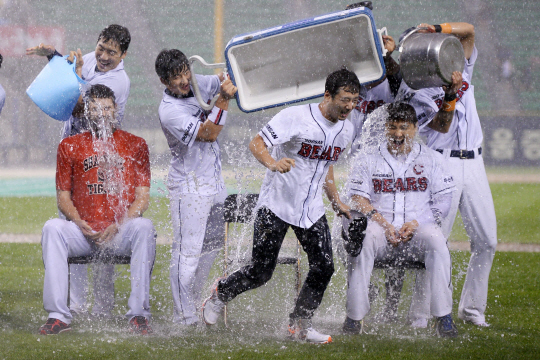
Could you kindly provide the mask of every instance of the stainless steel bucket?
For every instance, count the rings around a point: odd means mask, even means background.
[[[458,71],[462,72],[464,68],[464,53],[463,48],[459,40],[454,36],[448,34],[434,33],[414,33],[404,39],[400,56],[400,64],[404,80],[407,85],[413,89],[417,90],[423,88],[438,87],[451,84],[451,76],[454,71]]]

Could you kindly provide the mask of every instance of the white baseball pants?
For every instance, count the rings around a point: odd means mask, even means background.
[[[201,299],[202,290],[218,251],[223,247],[224,239],[224,227],[223,204],[227,194],[225,189],[216,195],[208,196],[193,194],[182,194],[180,199],[170,199],[170,207],[174,236],[170,266],[170,276],[174,310],[174,321],[183,324],[189,325],[199,321],[197,309]]]
[[[72,316],[67,306],[68,286],[68,257],[75,256],[86,256],[97,250],[96,246],[89,243],[75,223],[61,219],[53,219],[46,222],[42,232],[42,247],[45,272],[43,298],[45,310],[49,313],[49,318],[55,318],[67,323],[71,323]],[[156,233],[151,221],[144,218],[135,218],[120,226],[119,232],[111,241],[108,247],[115,255],[131,255],[130,273],[131,277],[131,294],[128,300],[128,311],[125,317],[141,316],[150,317],[149,295],[151,274],[155,258],[155,241]]]
[[[467,233],[470,239],[471,247],[471,256],[464,285],[461,295],[458,311],[459,318],[476,323],[486,322],[484,313],[487,305],[488,281],[495,253],[497,242],[497,226],[493,200],[485,170],[482,156],[477,156],[473,159],[464,160],[453,157],[448,157],[446,150],[444,154],[447,159],[448,168],[454,179],[457,190],[454,194],[449,215],[442,224],[444,236],[449,236],[456,217],[457,211],[459,209]]]
[[[370,279],[375,260],[392,260],[423,261],[426,266],[426,276],[431,288],[430,299],[432,315],[438,317],[451,313],[452,307],[451,262],[450,253],[443,235],[439,227],[434,224],[420,225],[414,236],[409,242],[402,244],[395,248],[387,242],[383,228],[376,223],[370,221],[367,228],[362,250],[359,256],[348,258],[348,283],[346,309],[347,316],[354,320],[361,320],[367,315],[370,309],[370,305],[368,296]]]

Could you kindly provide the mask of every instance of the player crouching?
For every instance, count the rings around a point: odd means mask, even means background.
[[[320,344],[332,342],[330,335],[320,333],[311,327],[311,318],[320,304],[334,270],[331,239],[322,198],[323,188],[337,213],[349,216],[349,207],[340,201],[334,181],[333,165],[352,139],[352,124],[346,118],[357,103],[360,87],[359,80],[353,72],[344,69],[332,73],[326,79],[324,99],[320,104],[310,104],[290,107],[277,114],[250,143],[250,149],[255,157],[268,169],[261,189],[254,227],[252,258],[251,264],[218,281],[210,297],[203,306],[203,319],[209,325],[215,324],[225,304],[244,292],[258,287],[269,281],[277,264],[278,254],[288,228],[292,228],[308,257],[309,270],[293,311],[290,315],[289,332],[291,339]],[[272,155],[268,149],[272,147]]]
[[[45,270],[43,298],[45,310],[49,313],[48,321],[39,330],[42,335],[51,335],[70,330],[72,317],[67,305],[68,291],[68,258],[92,255],[98,252],[131,257],[131,294],[128,301],[129,310],[126,315],[134,333],[147,334],[152,331],[147,322],[150,316],[149,305],[150,279],[155,258],[155,230],[151,221],[140,216],[149,206],[150,168],[148,147],[143,139],[113,127],[116,107],[114,92],[104,85],[93,85],[85,96],[87,112],[85,116],[94,135],[89,131],[63,139],[58,148],[56,182],[58,207],[67,219],[50,219],[44,226],[41,240]],[[103,138],[102,130],[106,127],[112,134],[110,141],[114,143],[114,150],[102,157],[98,157],[94,139],[96,133]],[[109,183],[111,172],[107,164],[115,159],[118,183]],[[116,190],[110,184],[117,186]]]
[[[348,263],[347,317],[343,327],[345,333],[353,334],[362,332],[362,320],[370,310],[368,290],[371,275],[375,260],[409,261],[419,261],[425,263],[431,289],[430,300],[431,313],[436,319],[437,335],[444,337],[455,337],[458,333],[451,317],[452,306],[451,265],[450,253],[440,227],[440,222],[448,213],[455,188],[453,178],[446,173],[441,155],[414,140],[418,129],[416,113],[413,107],[404,103],[393,103],[388,106],[388,117],[386,123],[386,141],[370,151],[365,156],[356,158],[349,179],[348,192],[351,199],[351,208],[359,211],[369,218],[366,234],[360,254],[355,257],[350,256]]]

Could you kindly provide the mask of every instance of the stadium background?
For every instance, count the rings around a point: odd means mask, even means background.
[[[339,10],[354,1],[290,0],[202,0],[180,1],[140,0],[121,1],[75,0],[68,2],[42,0],[0,0],[0,51],[5,57],[0,73],[0,82],[7,92],[6,105],[0,119],[0,168],[27,167],[53,167],[62,124],[46,116],[26,97],[25,90],[46,63],[42,58],[24,56],[24,48],[36,45],[43,39],[54,39],[50,33],[56,31],[60,43],[55,44],[64,54],[79,47],[85,53],[93,51],[99,32],[110,23],[126,25],[132,34],[132,41],[124,64],[131,81],[131,91],[123,127],[144,137],[150,144],[154,168],[168,163],[168,148],[159,126],[157,110],[161,98],[162,87],[154,71],[153,63],[158,52],[164,48],[179,48],[188,55],[200,55],[209,61],[218,60],[221,48],[235,35]],[[504,0],[434,1],[390,0],[382,1],[374,0],[374,17],[378,28],[387,27],[390,35],[397,39],[403,30],[420,22],[439,23],[447,21],[467,21],[476,26],[476,43],[480,54],[473,79],[478,107],[483,123],[485,137],[484,154],[487,165],[509,165],[538,166],[540,158],[540,102],[540,89],[537,85],[540,79],[540,50],[537,44],[537,29],[540,24],[540,4],[534,1],[525,2]],[[244,158],[247,142],[279,108],[245,115],[233,104],[229,123],[222,138],[225,167],[239,156]],[[215,38],[222,33],[222,40],[215,51]],[[221,11],[215,5],[221,3]]]

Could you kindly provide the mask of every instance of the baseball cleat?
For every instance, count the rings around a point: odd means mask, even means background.
[[[211,295],[205,300],[202,306],[202,317],[204,322],[208,325],[212,325],[216,324],[226,304],[218,298],[218,283],[222,278],[218,278],[214,283],[212,287]]]
[[[62,332],[69,331],[73,330],[72,329],[70,325],[58,319],[53,318],[49,318],[45,324],[41,326],[39,330],[41,335],[56,335]]]
[[[354,320],[346,316],[346,320],[344,322],[342,330],[344,334],[349,335],[354,335],[361,334],[362,332],[363,324],[363,320]]]
[[[440,337],[455,337],[458,335],[458,331],[453,320],[452,321],[451,313],[447,315],[442,317],[438,317],[435,324],[437,335]]]
[[[330,335],[322,334],[312,328],[311,323],[311,319],[291,319],[288,328],[288,336],[290,340],[304,341],[308,343],[315,344],[327,344],[332,342],[332,339]]]
[[[130,332],[133,333],[143,335],[147,335],[152,333],[153,331],[151,327],[149,326],[148,321],[144,316],[133,316],[129,322],[131,326]]]

